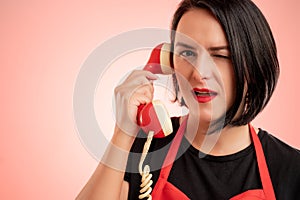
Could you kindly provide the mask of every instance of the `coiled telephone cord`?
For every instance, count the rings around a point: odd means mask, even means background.
[[[140,188],[141,186],[140,192],[139,199],[144,199],[142,198],[148,197],[147,200],[152,200],[152,195],[151,197],[152,188],[151,186],[153,183],[152,179],[151,181],[152,175],[150,172],[150,167],[149,165],[145,165],[143,169],[143,164],[144,162],[150,147],[152,139],[153,139],[154,131],[149,131],[148,135],[147,140],[144,145],[143,151],[141,157],[139,164],[139,172],[142,177],[141,179],[141,183]]]

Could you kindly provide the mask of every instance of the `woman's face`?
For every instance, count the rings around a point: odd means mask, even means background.
[[[227,40],[220,24],[210,12],[204,9],[192,9],[185,13],[180,20],[177,29],[174,44],[174,67],[179,86],[180,92],[190,110],[190,115],[197,115],[201,123],[209,123],[213,120],[219,119],[229,108],[232,105],[235,98],[235,82],[233,69]]]

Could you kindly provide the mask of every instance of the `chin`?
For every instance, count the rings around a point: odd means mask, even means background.
[[[220,118],[225,116],[225,113],[223,109],[214,109],[213,111],[209,105],[210,108],[201,106],[198,110],[190,110],[190,115],[194,117],[192,118],[198,119],[199,123],[200,123],[204,125],[209,125],[214,122],[218,120],[220,120]]]

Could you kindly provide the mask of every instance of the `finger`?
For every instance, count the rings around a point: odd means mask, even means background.
[[[149,71],[143,70],[145,73],[146,78],[149,80],[157,80],[159,77],[155,74],[153,74],[153,73]]]
[[[142,70],[134,70],[128,77],[125,82],[130,82],[134,84],[134,83],[137,84],[145,84],[153,81],[154,80],[158,79],[159,77],[156,75],[148,71]]]
[[[152,99],[150,98],[145,95],[137,93],[135,93],[135,94],[130,100],[130,104],[137,106],[142,105],[140,104],[145,104],[151,102]]]
[[[143,94],[147,96],[152,99],[153,95],[154,89],[153,85],[150,83],[149,84],[145,84],[139,87],[135,92],[141,94]]]

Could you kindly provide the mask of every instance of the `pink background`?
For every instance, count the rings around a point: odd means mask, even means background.
[[[97,165],[97,161],[93,159],[81,144],[76,131],[73,114],[72,100],[75,81],[83,62],[94,49],[100,44],[118,33],[138,28],[151,27],[168,28],[173,13],[178,2],[174,0],[162,0],[142,1],[138,0],[102,1],[13,1],[3,0],[0,4],[0,24],[1,28],[0,47],[0,65],[1,113],[0,132],[1,136],[0,149],[0,199],[74,199],[77,194],[87,181]],[[273,98],[268,106],[260,116],[253,122],[256,126],[265,128],[283,140],[295,147],[300,148],[300,136],[297,128],[300,110],[299,106],[300,96],[298,92],[300,65],[299,56],[300,30],[300,4],[299,0],[254,0],[266,15],[272,28],[277,42],[281,69],[281,74],[278,86]]]

